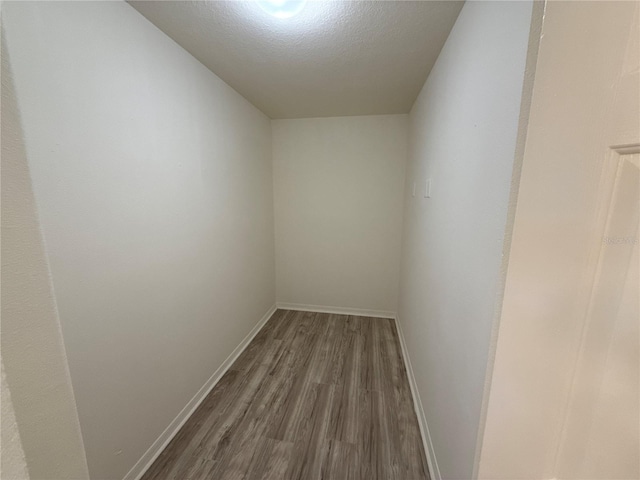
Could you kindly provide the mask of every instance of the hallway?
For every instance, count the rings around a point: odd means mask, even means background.
[[[418,480],[428,479],[428,469],[394,322],[388,319],[283,310],[277,310],[146,473],[142,480],[199,479],[249,479]]]

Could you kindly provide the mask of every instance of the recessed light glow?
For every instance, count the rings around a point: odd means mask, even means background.
[[[275,17],[283,19],[290,18],[299,13],[304,7],[306,3],[306,0],[258,0],[257,2],[264,11]]]

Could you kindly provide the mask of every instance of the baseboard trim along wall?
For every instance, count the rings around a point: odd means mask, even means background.
[[[275,312],[277,307],[273,305],[228,357],[223,363],[213,374],[154,442],[151,446],[125,476],[123,480],[139,480],[182,427],[218,382],[249,344]]]
[[[321,313],[326,313],[346,315],[355,315],[359,316],[394,319],[396,315],[396,312],[386,311],[372,310],[344,307],[321,306],[315,305],[277,302],[277,308],[281,309],[312,312]]]
[[[439,469],[426,418],[423,408],[407,348],[404,335],[400,323],[399,315],[394,315],[394,319],[400,342],[403,357],[408,377],[410,387],[414,404],[414,408],[418,421],[429,468],[430,472],[430,478],[433,480],[441,480],[442,478]]]

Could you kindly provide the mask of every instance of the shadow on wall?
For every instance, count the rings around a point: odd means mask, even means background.
[[[1,187],[2,270],[1,277],[1,345],[3,370],[2,397],[2,460],[3,478],[20,466],[7,448],[5,424],[11,420],[9,411],[5,411],[5,388],[9,389],[24,454],[31,478],[82,479],[89,476],[71,383],[50,278],[31,182],[8,54],[3,30],[2,46]],[[15,438],[8,445],[18,449]]]

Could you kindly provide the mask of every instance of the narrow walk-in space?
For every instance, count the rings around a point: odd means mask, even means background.
[[[395,325],[392,319],[284,310],[277,310],[144,475],[143,480],[187,479],[308,480],[334,479],[351,480],[426,480],[430,478]]]
[[[640,480],[640,0],[614,1],[492,0],[0,0],[1,60],[1,323],[1,480]]]

